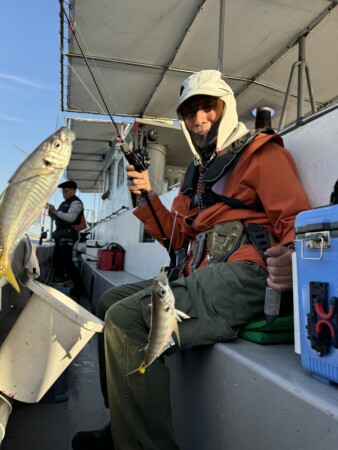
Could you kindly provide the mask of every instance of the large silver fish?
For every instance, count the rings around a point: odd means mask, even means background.
[[[19,286],[13,273],[10,261],[16,246],[26,231],[38,216],[59,183],[65,169],[69,163],[72,150],[72,144],[76,135],[69,129],[63,127],[47,138],[34,152],[27,157],[15,172],[9,181],[8,188],[0,195],[0,277],[5,276],[11,285],[19,292]]]
[[[187,314],[175,309],[175,299],[172,291],[169,285],[168,279],[165,272],[161,272],[158,276],[154,278],[153,283],[151,310],[151,317],[150,330],[147,344],[144,350],[145,352],[144,359],[139,367],[127,375],[136,372],[144,373],[146,368],[169,347],[176,344],[171,336],[174,332],[180,345],[178,326],[178,321],[181,321],[181,317],[186,319],[190,318]]]

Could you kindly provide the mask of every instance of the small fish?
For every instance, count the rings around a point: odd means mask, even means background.
[[[32,224],[56,188],[69,162],[72,150],[72,144],[76,135],[69,129],[62,127],[48,138],[33,152],[25,159],[12,176],[6,189],[0,197],[0,277],[5,276],[11,285],[20,293],[20,289],[11,267],[10,261],[15,248],[25,232]]]
[[[145,373],[145,369],[170,346],[175,345],[172,335],[174,332],[180,346],[180,341],[177,321],[181,321],[181,317],[186,319],[190,318],[187,314],[175,309],[175,299],[172,291],[169,285],[168,279],[165,272],[161,272],[158,276],[153,279],[153,286],[151,308],[151,317],[150,330],[147,344],[144,350],[145,351],[144,360],[138,368],[127,374],[129,375],[136,372]]]

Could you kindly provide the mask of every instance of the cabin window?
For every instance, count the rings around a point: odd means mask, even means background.
[[[103,201],[110,197],[111,189],[111,178],[112,180],[111,166],[106,172],[105,174],[103,186],[103,192],[101,198]]]
[[[117,180],[117,188],[118,188],[123,185],[124,181],[125,170],[124,169],[124,160],[125,159],[121,158],[118,163]]]
[[[155,242],[155,240],[153,236],[146,231],[143,225],[144,224],[141,224],[140,235],[140,242],[147,243]]]
[[[112,174],[111,172],[111,168],[110,166],[106,173],[105,177],[104,186],[104,192],[106,192],[110,191],[111,187],[111,178]]]
[[[144,229],[143,236],[143,242],[155,242],[155,241],[154,237],[145,230]]]

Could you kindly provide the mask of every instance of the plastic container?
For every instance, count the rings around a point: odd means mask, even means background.
[[[337,271],[338,249],[338,205],[333,205],[302,212],[296,216],[295,224],[298,289],[300,345],[302,364],[313,376],[323,381],[338,383],[338,286]]]
[[[102,321],[58,290],[29,279],[27,286],[33,293],[30,299],[5,340],[0,350],[0,391],[8,396],[20,401],[28,403],[38,402],[69,365],[96,332],[102,332],[104,325]]]

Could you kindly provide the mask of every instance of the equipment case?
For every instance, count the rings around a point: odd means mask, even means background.
[[[316,377],[324,381],[330,381],[338,383],[338,205],[331,205],[303,212],[297,215],[295,222],[295,229],[296,239],[295,243],[298,279],[298,286],[301,352],[301,361],[303,366]]]

